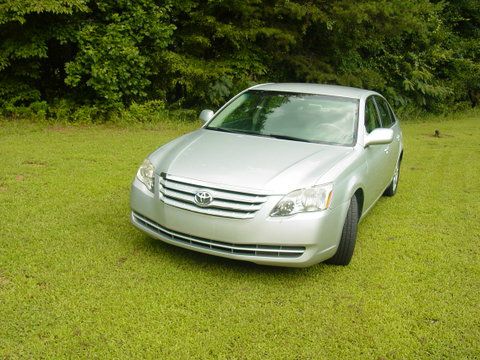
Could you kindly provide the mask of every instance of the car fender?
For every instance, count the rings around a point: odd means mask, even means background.
[[[354,193],[360,188],[364,189],[365,185],[363,181],[367,170],[367,166],[362,155],[361,150],[357,149],[354,151],[339,162],[326,173],[317,180],[318,184],[333,182],[334,184],[333,197],[331,206],[334,208],[350,200]]]

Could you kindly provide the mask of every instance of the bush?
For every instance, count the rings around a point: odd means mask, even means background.
[[[339,0],[322,3],[278,0],[266,2],[258,0],[201,2],[194,0],[156,2],[152,0],[56,0],[29,2],[6,0],[0,6],[0,112],[15,116],[21,113],[57,118],[65,116],[72,121],[99,118],[107,120],[129,108],[129,121],[143,121],[153,103],[168,104],[169,109],[217,107],[241,89],[258,82],[287,81],[331,83],[368,88],[380,91],[397,107],[415,107],[430,111],[439,111],[465,101],[477,104],[480,98],[480,4],[474,0],[436,2],[432,0],[370,0],[362,2]]]

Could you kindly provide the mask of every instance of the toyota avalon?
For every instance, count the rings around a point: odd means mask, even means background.
[[[382,195],[393,196],[397,190],[403,152],[402,135],[398,120],[385,98],[374,91],[331,85],[273,83],[254,86],[235,96],[216,112],[205,110],[199,116],[205,123],[200,129],[175,139],[151,153],[140,166],[131,188],[131,221],[138,228],[151,236],[171,244],[208,254],[269,265],[304,267],[324,261],[332,264],[348,265],[354,252],[358,224]]]

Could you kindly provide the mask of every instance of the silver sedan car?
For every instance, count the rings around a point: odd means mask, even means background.
[[[332,264],[348,265],[354,252],[358,224],[382,195],[392,196],[396,193],[403,152],[402,135],[398,120],[386,100],[376,92],[354,88],[329,85],[273,83],[254,86],[238,94],[216,112],[205,110],[199,116],[206,123],[198,130],[175,139],[151,153],[140,167],[131,187],[131,221],[140,230],[167,243],[208,254],[269,265],[304,267],[324,261]]]

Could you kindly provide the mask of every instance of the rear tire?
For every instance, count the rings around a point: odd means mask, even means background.
[[[359,216],[359,211],[358,202],[356,196],[353,196],[350,203],[345,222],[344,224],[340,241],[337,251],[333,257],[325,261],[327,264],[341,265],[345,266],[349,264],[351,259],[353,255],[354,250],[356,241]]]
[[[382,195],[386,196],[391,197],[395,195],[397,191],[400,174],[400,158],[397,162],[394,172],[394,174],[391,182]]]

